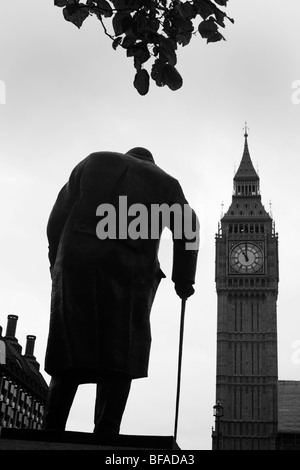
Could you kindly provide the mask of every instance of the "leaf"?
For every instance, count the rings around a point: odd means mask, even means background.
[[[114,16],[112,22],[115,33],[118,36],[122,34],[127,31],[130,27],[132,23],[132,18],[130,14],[123,13],[119,12],[117,12]]]
[[[216,21],[220,26],[225,27],[224,19],[227,15],[223,12],[217,8],[216,7],[215,15]]]
[[[72,22],[73,24],[79,28],[82,26],[83,22],[89,15],[89,8],[84,4],[78,4],[72,3],[64,8],[63,11],[64,18],[68,21]]]
[[[197,9],[198,14],[205,20],[210,16],[214,14],[215,7],[210,0],[208,1],[210,2],[203,2],[203,0],[195,0],[195,5]]]
[[[192,37],[192,32],[184,32],[182,33],[178,33],[176,37],[178,44],[182,45],[183,47],[189,44],[190,41]]]
[[[122,47],[126,49],[127,49],[134,45],[136,40],[135,38],[131,37],[129,37],[126,35],[123,40]]]
[[[150,18],[149,21],[149,27],[151,31],[157,32],[159,29],[160,25],[160,21],[156,18]]]
[[[137,61],[141,64],[145,62],[150,58],[150,54],[147,45],[147,43],[141,43],[143,42],[136,44],[132,49],[132,54]]]
[[[215,2],[216,3],[221,6],[225,6],[226,8],[228,0],[214,0]]]
[[[159,48],[156,44],[153,48],[152,52],[155,57],[157,57],[157,56],[159,53]]]
[[[115,51],[116,49],[119,45],[120,45],[122,41],[122,37],[120,36],[118,37],[113,41],[112,46]]]
[[[144,6],[144,0],[125,0],[126,6],[126,7],[132,11],[137,11]]]
[[[188,18],[178,17],[174,22],[178,29],[178,31],[176,35],[176,39],[177,43],[183,45],[181,46],[186,46],[190,41],[191,40],[194,29],[193,23],[192,23],[191,19]],[[178,21],[179,19],[180,18],[180,21]]]
[[[135,31],[138,32],[141,30],[142,30],[148,26],[148,22],[149,22],[148,18],[146,16],[143,11],[137,11],[133,16],[133,23]]]
[[[180,14],[182,16],[185,18],[189,18],[190,19],[195,18],[197,14],[197,10],[196,6],[191,3],[187,1],[184,3],[181,2],[176,5],[175,8]]]
[[[226,40],[223,35],[219,32],[218,32],[216,33],[209,38],[207,38],[207,43],[214,42],[212,43],[217,42],[221,40],[225,40],[226,42]]]
[[[111,0],[116,10],[122,11],[123,10],[126,8],[126,0]]]
[[[182,77],[174,66],[165,63],[159,59],[154,62],[151,73],[151,77],[156,83],[156,85],[161,87],[166,85],[173,91],[178,90],[182,86],[183,82]]]
[[[134,80],[134,86],[137,90],[140,95],[145,95],[148,93],[149,89],[149,75],[146,69],[141,69],[136,72],[136,74]]]
[[[159,59],[156,59],[152,67],[151,72],[151,78],[155,81],[156,85],[160,87],[165,85],[165,83],[163,79],[163,68],[165,64],[164,62]]]
[[[99,9],[99,13],[105,17],[110,17],[113,15],[113,11],[111,5],[105,0],[97,0],[97,6]]]
[[[63,7],[67,5],[68,4],[68,0],[54,0],[54,5],[59,7]]]
[[[173,91],[175,91],[182,87],[183,81],[181,76],[175,67],[169,64],[165,64],[162,75],[163,76],[163,80],[168,87]]]
[[[202,37],[207,39],[211,37],[218,31],[218,27],[213,18],[211,17],[207,20],[205,20],[200,23],[198,27],[198,30]]]
[[[161,35],[159,44],[160,48],[160,51],[166,59],[166,63],[167,62],[172,65],[176,65],[177,59],[177,57],[175,51],[175,47],[172,41],[162,36]]]

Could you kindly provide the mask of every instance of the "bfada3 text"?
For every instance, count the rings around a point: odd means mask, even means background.
[[[194,455],[192,454],[185,455],[169,454],[150,454],[147,456],[139,457],[141,456],[118,456],[113,453],[111,457],[106,457],[104,463],[107,465],[130,465],[135,468],[140,464],[155,465],[159,464],[166,465],[170,464],[175,465],[185,464],[192,465],[195,463]]]

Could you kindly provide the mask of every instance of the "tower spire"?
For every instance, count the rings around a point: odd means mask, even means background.
[[[251,159],[249,150],[248,145],[248,133],[249,129],[246,121],[244,129],[244,136],[245,138],[243,155],[238,169],[234,177],[234,180],[252,180],[258,181],[259,177],[254,167]]]
[[[248,131],[249,129],[247,125],[247,123],[245,120],[245,127],[243,128],[244,132],[244,137],[247,138],[248,136]]]
[[[234,195],[253,196],[259,195],[259,177],[254,167],[251,159],[249,150],[248,145],[248,135],[249,127],[247,126],[247,122],[245,122],[244,133],[245,140],[244,145],[243,155],[239,166],[234,176]]]

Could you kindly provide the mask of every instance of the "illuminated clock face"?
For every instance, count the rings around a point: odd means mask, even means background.
[[[263,264],[263,253],[261,248],[257,245],[253,243],[248,242],[244,242],[236,245],[232,248],[230,255],[230,264],[233,269],[237,272],[241,274],[250,274],[258,272],[262,268]]]

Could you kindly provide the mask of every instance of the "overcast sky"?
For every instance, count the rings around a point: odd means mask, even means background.
[[[184,86],[176,92],[151,84],[148,95],[141,97],[133,87],[134,68],[122,50],[114,51],[95,18],[89,18],[80,30],[63,19],[61,9],[54,7],[52,0],[16,0],[12,2],[0,0],[1,9],[0,26],[0,202],[1,206],[0,323],[5,331],[8,313],[18,315],[17,337],[24,348],[27,334],[37,335],[35,353],[43,371],[49,319],[50,282],[45,231],[48,217],[57,195],[75,165],[92,151],[111,150],[123,152],[134,146],[144,146],[151,150],[159,166],[180,180],[187,198],[198,214],[201,226],[201,243],[195,294],[187,303],[182,371],[181,399],[177,442],[182,449],[211,449],[212,408],[215,403],[216,341],[216,298],[214,278],[215,237],[223,203],[225,212],[231,201],[233,176],[242,156],[244,142],[243,129],[246,120],[250,129],[248,142],[252,160],[260,175],[262,200],[267,211],[271,208],[279,235],[280,277],[278,307],[279,379],[300,380],[299,280],[300,250],[299,238],[300,224],[299,210],[300,96],[295,88],[300,77],[300,3],[296,0],[229,0],[227,10],[229,16],[235,18],[235,24],[226,23],[226,42],[207,45],[199,36],[194,37],[190,45],[179,49],[177,66],[184,79]],[[123,434],[172,435],[174,427],[180,304],[170,279],[172,246],[170,238],[162,240],[160,255],[161,267],[168,277],[161,283],[152,311],[152,348],[148,378],[134,381],[121,430]],[[94,385],[80,386],[68,423],[68,430],[91,432],[93,427]]]

